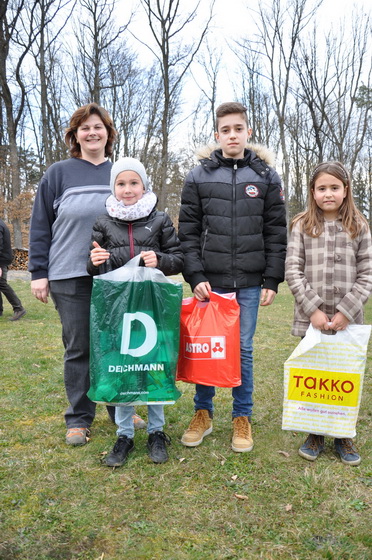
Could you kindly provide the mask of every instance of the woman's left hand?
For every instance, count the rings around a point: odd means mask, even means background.
[[[31,291],[32,295],[42,302],[44,303],[48,303],[49,289],[49,283],[47,278],[39,278],[41,279],[33,280],[31,282]]]
[[[158,264],[157,256],[156,255],[154,251],[142,251],[140,255],[144,262],[146,267],[151,267],[156,268]]]

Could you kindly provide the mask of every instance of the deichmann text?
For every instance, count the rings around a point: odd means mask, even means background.
[[[128,365],[120,366],[122,365],[114,366],[112,365],[108,366],[108,372],[110,373],[114,372],[119,373],[127,372],[148,371],[165,371],[165,366],[161,363],[153,363],[151,364],[138,364]]]

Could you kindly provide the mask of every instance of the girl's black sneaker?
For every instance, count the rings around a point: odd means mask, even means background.
[[[134,448],[134,444],[133,439],[129,438],[126,436],[119,436],[114,446],[112,451],[108,454],[104,460],[104,464],[110,467],[118,467],[122,466],[125,462],[129,454]]]
[[[149,435],[147,446],[149,452],[149,456],[154,463],[165,463],[168,459],[168,455],[166,445],[170,445],[171,440],[169,436],[162,431],[155,431]]]

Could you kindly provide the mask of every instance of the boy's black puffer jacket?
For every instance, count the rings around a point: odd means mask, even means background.
[[[167,213],[153,210],[148,217],[131,222],[127,222],[104,214],[98,218],[93,228],[92,241],[96,241],[99,245],[110,252],[110,257],[103,265],[96,267],[88,259],[87,270],[90,275],[102,274],[121,267],[142,251],[152,250],[156,253],[158,261],[158,268],[166,275],[178,274],[183,268],[183,255],[177,235],[170,218]]]
[[[213,288],[234,289],[260,285],[265,288],[277,291],[278,284],[283,281],[287,238],[285,210],[280,179],[276,171],[251,149],[246,149],[244,158],[237,160],[224,158],[220,149],[211,152],[209,156],[201,160],[199,165],[192,170],[186,178],[182,194],[179,222],[179,237],[185,256],[184,277],[193,290],[198,283],[208,281]]]

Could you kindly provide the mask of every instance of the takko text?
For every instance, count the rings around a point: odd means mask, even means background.
[[[340,379],[331,379],[327,378],[307,377],[296,375],[292,376],[296,381],[296,387],[301,387],[303,386],[307,389],[312,389],[322,391],[332,392],[334,391],[346,393],[351,393],[354,389],[354,384],[352,381],[348,380],[341,381]]]
[[[352,407],[356,406],[359,398],[360,374],[341,372],[334,372],[318,370],[298,368],[290,368],[290,375],[288,389],[288,399],[293,400],[317,403],[332,402],[340,406]]]

